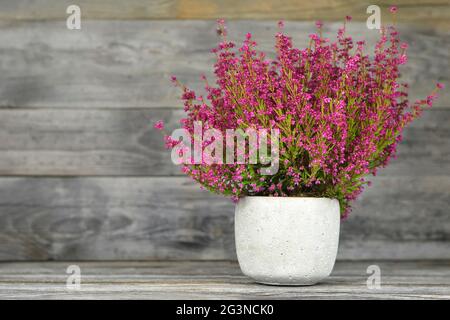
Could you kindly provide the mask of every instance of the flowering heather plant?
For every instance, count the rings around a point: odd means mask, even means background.
[[[235,44],[227,40],[227,31],[223,21],[219,19],[218,32],[223,39],[213,51],[218,56],[214,68],[217,79],[214,85],[210,85],[205,78],[206,99],[182,85],[173,77],[173,81],[183,89],[182,98],[187,116],[182,122],[182,127],[194,134],[194,123],[200,120],[205,128],[214,128],[222,132],[228,129],[279,129],[280,135],[279,171],[272,175],[261,175],[261,164],[184,163],[181,169],[207,189],[217,193],[232,196],[234,200],[246,196],[326,197],[339,199],[342,218],[350,212],[350,204],[362,191],[368,175],[375,175],[378,168],[386,165],[394,154],[404,128],[421,114],[424,108],[431,105],[441,84],[425,99],[409,104],[406,83],[399,83],[399,66],[407,62],[406,43],[400,43],[398,33],[393,26],[382,29],[380,38],[376,45],[373,59],[364,53],[365,41],[354,42],[345,32],[345,24],[338,32],[336,42],[322,37],[322,22],[316,23],[319,33],[310,35],[310,46],[305,49],[298,49],[293,46],[291,38],[283,33],[283,23],[279,23],[280,31],[276,36],[276,59],[268,60],[264,53],[257,51],[257,44],[249,33],[239,49],[235,50]],[[166,134],[165,139],[168,148],[173,148],[180,143]],[[163,125],[160,121],[155,127],[162,129]],[[210,144],[212,140],[204,142],[204,146]]]

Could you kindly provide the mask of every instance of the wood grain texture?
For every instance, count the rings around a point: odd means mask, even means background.
[[[235,259],[233,219],[234,207],[230,200],[201,190],[186,178],[0,178],[0,260],[144,260],[173,259],[177,260],[214,259]],[[343,222],[339,255],[339,259],[449,259],[450,227],[448,212],[450,205],[450,176],[405,178],[378,177],[356,205],[354,211],[348,220]]]
[[[349,261],[338,261],[330,277],[324,280],[320,285],[303,287],[285,287],[260,285],[241,274],[237,264],[229,261],[177,262],[110,262],[78,262],[14,263],[0,263],[0,299],[212,299],[217,300],[240,299],[400,299],[450,299],[450,261],[377,261],[370,260],[361,262]],[[81,269],[81,286],[79,291],[66,290],[67,267],[73,264],[79,265]],[[366,271],[368,266],[374,264],[379,265],[381,272],[381,289],[368,289],[366,283],[368,275]]]
[[[349,14],[364,22],[367,1],[318,0],[313,2],[286,0],[281,6],[278,1],[134,0],[123,2],[109,0],[77,1],[82,9],[82,31],[68,31],[65,26],[65,8],[73,1],[39,0],[0,1],[0,260],[70,260],[235,259],[233,220],[233,205],[226,199],[203,192],[185,178],[175,177],[180,171],[170,161],[170,153],[163,148],[161,136],[151,129],[151,122],[163,118],[169,128],[174,128],[182,114],[178,90],[170,84],[169,77],[173,74],[195,89],[201,88],[200,73],[210,77],[214,56],[208,52],[217,42],[214,22],[201,20],[177,21],[171,19],[212,19],[219,16],[234,19],[273,19],[273,21],[230,21],[229,30],[233,40],[242,41],[246,32],[252,32],[263,50],[272,56],[277,19],[306,20],[338,20]],[[343,224],[339,259],[449,259],[450,228],[448,217],[450,186],[450,90],[445,90],[432,111],[407,130],[397,159],[378,177],[356,205],[353,215]],[[411,83],[412,99],[425,97],[439,80],[449,87],[450,35],[448,1],[404,1],[400,3],[399,21],[402,38],[410,44],[409,64],[403,68],[403,79]],[[20,286],[10,278],[1,283],[1,275],[8,272],[0,266],[0,297],[12,297],[18,292],[26,297],[74,297],[61,291],[60,284],[50,284],[47,292],[37,277]],[[135,292],[135,281],[123,286],[116,282],[103,288],[104,296],[93,283],[84,294],[88,297],[107,297],[117,290],[126,292],[123,297],[169,297],[168,293],[146,283],[144,278],[141,293]],[[285,25],[298,47],[307,47],[309,33],[316,31],[313,22],[291,22]],[[173,280],[170,293],[178,297],[205,297],[211,286],[200,284],[197,291],[179,293],[180,285],[185,288],[187,277]],[[354,21],[347,29],[358,39],[365,37],[371,48],[379,33],[367,29],[364,23]],[[222,296],[239,297],[248,287],[235,280],[238,290],[207,279],[226,293]],[[398,298],[416,294],[407,287],[385,294]],[[341,23],[326,23],[325,35],[333,35]],[[437,297],[435,292],[424,282],[421,294]],[[340,292],[343,297],[352,295],[353,286]],[[263,290],[251,289],[255,297],[265,296]],[[327,297],[327,292],[314,292],[311,297]],[[376,294],[360,291],[362,297],[375,298]],[[163,21],[143,21],[139,19],[170,19]],[[274,291],[269,294],[282,297],[283,293]],[[388,5],[383,3],[383,20]],[[230,270],[226,265],[222,271],[225,275]]]
[[[201,191],[186,179],[148,178],[107,178],[98,180],[90,178],[44,179],[34,179],[0,178],[1,192],[0,209],[0,260],[92,259],[153,259],[157,258],[188,259],[222,259],[233,254],[232,202],[224,198]]]
[[[55,176],[154,176],[182,175],[179,167],[173,164],[170,158],[170,150],[164,149],[163,134],[153,129],[152,124],[161,118],[165,121],[168,133],[180,126],[179,121],[184,115],[183,110],[170,108],[138,109],[77,110],[69,109],[0,109],[0,171],[0,175]],[[414,123],[406,130],[398,151],[398,159],[394,159],[388,167],[380,170],[379,174],[383,176],[423,176],[448,174],[450,170],[450,110],[438,109],[425,112],[422,118]]]
[[[0,113],[0,175],[30,175],[71,176],[100,175],[113,176],[172,175],[181,174],[179,167],[172,163],[170,150],[165,149],[162,134],[153,128],[153,123],[160,119],[164,120],[168,128],[178,127],[183,111],[179,109],[155,109],[77,110],[67,109],[61,110],[53,109],[25,110],[4,109]]]
[[[374,3],[368,0],[319,0],[315,1],[297,0],[263,0],[259,1],[251,0],[130,0],[123,2],[112,0],[79,0],[75,2],[81,7],[83,19],[214,19],[222,17],[229,19],[254,19],[325,20],[341,20],[347,15],[351,15],[355,20],[363,21],[367,20],[366,8]],[[398,20],[404,22],[409,22],[447,26],[450,19],[450,12],[447,0],[397,0],[395,1],[376,3],[382,8],[383,18],[390,19],[388,7],[395,4],[399,7]],[[65,9],[74,2],[67,0],[16,0],[14,1],[3,1],[0,5],[0,20],[66,20]]]
[[[180,80],[196,90],[203,86],[200,75],[205,74],[211,78],[214,55],[208,51],[217,44],[214,21],[85,21],[81,31],[69,31],[63,22],[0,22],[0,107],[53,108],[108,108],[181,107],[179,88],[174,88],[169,79],[171,74],[176,74]],[[403,69],[403,79],[411,84],[411,100],[426,97],[434,88],[436,82],[440,81],[449,86],[450,32],[412,25],[401,25],[400,31],[404,40],[410,43],[409,62]],[[229,25],[229,32],[232,38],[241,42],[246,32],[252,32],[261,49],[267,52],[270,57],[274,55],[274,35],[277,31],[276,21],[232,21]],[[300,47],[307,47],[309,42],[308,34],[316,31],[313,22],[288,22],[285,31],[293,37],[294,43]],[[380,34],[377,30],[368,30],[364,23],[351,23],[347,31],[357,39],[365,38],[371,49]],[[443,90],[441,98],[436,102],[435,107],[450,107],[450,90]],[[334,36],[340,23],[325,24],[325,36]]]

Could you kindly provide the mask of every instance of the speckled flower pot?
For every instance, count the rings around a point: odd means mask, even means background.
[[[337,253],[339,237],[340,213],[338,200],[322,198],[270,197],[246,197],[239,200],[235,213],[235,234],[237,255],[240,267],[243,273],[256,281],[260,283],[275,285],[313,285],[330,275],[334,265]]]

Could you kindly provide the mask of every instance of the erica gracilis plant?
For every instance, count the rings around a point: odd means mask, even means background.
[[[350,204],[361,192],[368,182],[365,177],[377,174],[377,168],[386,166],[395,153],[404,128],[421,114],[425,107],[431,106],[437,92],[443,85],[437,84],[436,90],[425,99],[410,103],[408,99],[408,84],[399,82],[399,66],[407,62],[407,44],[400,43],[398,33],[394,27],[383,28],[372,58],[365,53],[365,41],[354,42],[351,37],[346,35],[345,25],[339,29],[335,42],[322,37],[322,23],[317,22],[318,34],[311,34],[309,47],[302,49],[295,48],[290,37],[283,33],[283,24],[279,23],[280,31],[275,38],[276,58],[272,60],[266,58],[264,53],[257,51],[257,44],[248,33],[242,45],[238,50],[235,44],[227,39],[227,31],[223,20],[218,20],[218,31],[222,39],[217,48],[212,50],[218,58],[214,66],[216,80],[213,86],[205,79],[206,98],[197,94],[173,78],[174,83],[181,87],[186,117],[181,122],[183,127],[192,134],[194,121],[202,121],[204,128],[214,128],[223,132],[227,129],[268,128],[278,128],[280,132],[280,161],[278,173],[270,176],[261,175],[261,164],[183,164],[181,169],[208,190],[232,197],[235,201],[244,196],[325,197],[339,199],[342,218],[350,212]],[[166,147],[171,148],[180,143],[165,135]],[[164,125],[159,121],[155,127],[162,130]]]

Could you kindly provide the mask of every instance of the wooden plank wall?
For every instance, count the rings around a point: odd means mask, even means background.
[[[286,28],[299,47],[307,45],[309,33],[314,31],[314,19],[326,20],[325,29],[327,36],[335,33],[343,16],[350,14],[355,17],[348,29],[357,38],[365,37],[372,46],[379,34],[365,27],[367,1],[316,0],[310,1],[143,0],[117,1],[16,0],[0,2],[0,260],[54,260],[235,259],[233,232],[233,205],[229,200],[201,191],[173,166],[158,134],[151,129],[151,122],[162,118],[174,129],[182,113],[178,99],[179,92],[170,85],[169,78],[172,73],[195,88],[200,88],[199,74],[211,75],[213,56],[207,52],[217,41],[213,18],[229,17],[229,34],[238,41],[249,30],[264,50],[273,55],[273,37],[278,19],[287,19]],[[434,107],[408,129],[396,160],[373,180],[373,184],[355,205],[352,215],[342,225],[339,257],[347,259],[450,259],[450,93],[446,88]],[[448,1],[405,1],[397,1],[399,26],[403,39],[410,43],[409,64],[403,68],[403,79],[411,82],[411,99],[423,97],[432,90],[437,80],[449,86],[450,34],[450,10]],[[74,2],[82,7],[82,30],[70,31],[65,28],[65,8]],[[382,18],[387,17],[387,3],[381,2]]]

